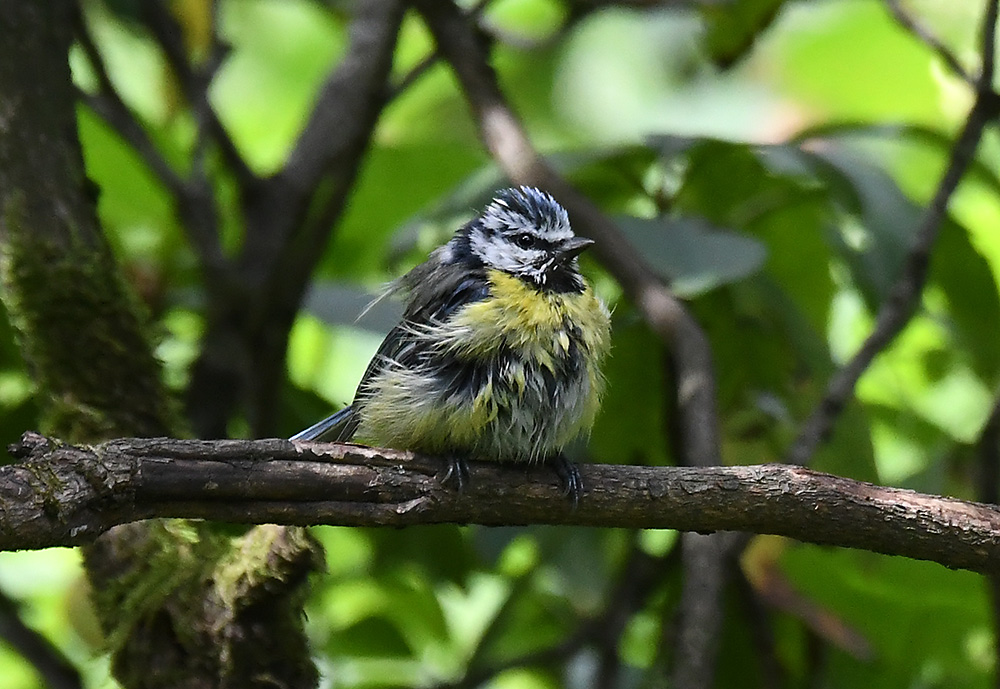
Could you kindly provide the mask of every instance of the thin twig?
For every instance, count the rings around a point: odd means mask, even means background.
[[[828,438],[840,413],[853,396],[856,383],[877,355],[887,348],[917,311],[927,274],[930,254],[944,219],[950,199],[974,157],[985,127],[1000,113],[1000,99],[992,88],[997,1],[991,0],[985,14],[982,36],[983,66],[977,84],[976,100],[953,146],[947,167],[915,233],[914,241],[907,255],[900,274],[878,312],[873,330],[857,352],[830,380],[823,398],[803,425],[796,439],[787,454],[786,461],[795,464],[806,464],[821,444]]]
[[[182,31],[173,16],[163,5],[161,0],[148,0],[140,4],[145,23],[156,40],[175,75],[185,97],[192,107],[198,120],[218,146],[223,158],[244,190],[251,188],[257,177],[249,167],[217,115],[208,98],[208,91],[216,62],[209,60],[209,71],[202,73],[194,69],[188,60],[182,39]]]
[[[944,63],[952,73],[970,85],[974,85],[976,81],[975,77],[968,72],[951,50],[940,41],[928,27],[907,12],[898,0],[886,0],[887,8],[897,22],[906,30],[915,36],[928,46]]]
[[[567,661],[587,646],[594,645],[602,659],[602,667],[598,669],[598,678],[594,688],[608,686],[600,680],[619,665],[618,647],[629,620],[645,604],[658,582],[662,581],[664,568],[679,561],[676,548],[661,556],[650,556],[641,549],[635,537],[630,552],[622,569],[600,612],[594,616],[581,619],[574,630],[562,641],[554,645],[509,659],[499,664],[476,668],[476,660],[488,650],[488,632],[478,647],[463,677],[452,683],[438,685],[437,689],[470,689],[485,683],[504,671],[517,667],[543,666]],[[491,623],[490,630],[494,630],[502,615],[498,614]],[[513,595],[507,602],[513,601]]]
[[[34,667],[49,689],[81,689],[83,685],[79,672],[60,650],[51,643],[46,637],[30,627],[22,620],[18,604],[4,593],[0,591],[0,639],[10,648],[19,654]]]
[[[418,81],[435,65],[439,62],[440,57],[440,53],[436,48],[413,67],[401,78],[395,83],[389,86],[386,90],[384,98],[387,103],[392,101],[414,85]]]
[[[423,58],[415,65],[397,82],[389,86],[386,90],[385,99],[387,103],[393,100],[415,84],[435,65],[440,61],[441,51],[436,48]],[[491,0],[479,0],[476,4],[467,11],[468,16],[474,20],[478,20],[489,6]]]
[[[670,345],[678,378],[677,394],[684,464],[703,467],[720,464],[720,446],[716,408],[714,367],[708,340],[701,328],[619,230],[598,208],[563,179],[535,150],[516,114],[507,102],[490,67],[483,40],[465,16],[450,2],[420,0],[412,3],[423,16],[435,38],[439,50],[452,66],[475,116],[485,146],[514,183],[533,185],[549,190],[566,208],[579,232],[598,241],[595,251],[642,313],[652,329]],[[721,607],[722,567],[727,556],[716,539],[684,536],[690,561],[699,565],[688,565],[682,606],[701,612]],[[693,637],[683,644],[675,670],[689,682],[685,686],[694,689],[710,686],[715,662],[715,628],[721,614],[687,618],[692,625],[704,621],[708,626],[696,631],[689,626]],[[720,576],[704,577],[701,568],[710,566]]]
[[[871,661],[875,659],[876,653],[872,645],[864,635],[831,610],[811,598],[796,591],[774,561],[757,563],[755,580],[753,584],[754,595],[770,608],[777,610],[800,620],[807,629],[811,629],[820,638],[860,661]]]
[[[167,162],[152,141],[145,129],[122,99],[110,78],[106,65],[82,17],[78,16],[77,25],[77,39],[97,78],[99,91],[96,95],[78,90],[78,96],[88,107],[115,129],[142,159],[153,173],[164,185],[171,194],[177,197],[185,194],[185,182]]]
[[[80,101],[118,133],[139,156],[150,170],[164,185],[169,193],[175,198],[185,195],[187,191],[185,182],[165,160],[142,126],[115,92],[88,93],[77,88],[77,96]]]
[[[134,113],[123,100],[111,79],[104,61],[93,39],[82,15],[78,13],[76,17],[77,38],[97,77],[99,89],[98,93],[92,94],[78,90],[78,98],[96,114],[103,119],[127,142],[164,186],[176,204],[182,227],[195,249],[207,280],[211,283],[219,273],[223,263],[223,254],[217,231],[217,215],[214,196],[207,182],[193,183],[182,178],[167,161]]]

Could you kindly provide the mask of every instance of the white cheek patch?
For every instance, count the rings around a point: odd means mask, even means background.
[[[501,235],[487,236],[482,231],[475,231],[470,236],[470,248],[487,266],[514,274],[533,274],[536,264],[541,264],[545,253],[536,249],[525,250],[504,240]]]
[[[487,237],[480,231],[474,231],[470,236],[470,247],[473,253],[479,257],[485,265],[508,271],[512,271],[516,264],[516,257],[509,251],[505,251],[506,246],[501,246],[497,236]]]
[[[549,195],[534,188],[522,187],[518,190],[505,190],[487,206],[477,222],[472,224],[468,235],[470,249],[485,265],[513,274],[530,277],[534,282],[545,284],[547,270],[552,268],[555,256],[541,248],[521,248],[516,242],[517,235],[524,233],[532,235],[548,245],[555,245],[574,237],[567,212]]]

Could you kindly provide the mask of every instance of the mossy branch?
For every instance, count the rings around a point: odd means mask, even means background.
[[[37,387],[44,429],[77,442],[92,442],[116,436],[181,433],[179,415],[162,381],[141,308],[122,277],[96,216],[93,185],[86,179],[76,127],[73,87],[67,59],[78,3],[62,2],[0,3],[0,141],[0,251],[3,286],[1,297],[18,334],[20,347]],[[88,503],[88,515],[71,513],[74,495],[107,495],[123,478],[102,461],[75,465],[75,454],[67,448],[66,467],[59,460],[6,467],[1,489],[0,531],[21,530],[32,539],[56,523],[74,523],[69,532],[90,544],[83,555],[117,680],[128,689],[158,689],[162,687],[314,687],[318,677],[302,626],[303,582],[318,563],[320,549],[303,530],[260,526],[236,537],[217,534],[211,525],[192,526],[178,521],[129,524],[98,538],[83,539],[79,527],[93,518],[103,519],[118,497]]]

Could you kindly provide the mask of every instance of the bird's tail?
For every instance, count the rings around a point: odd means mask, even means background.
[[[292,436],[289,440],[298,441],[347,441],[352,437],[357,427],[357,421],[353,405],[350,405]]]

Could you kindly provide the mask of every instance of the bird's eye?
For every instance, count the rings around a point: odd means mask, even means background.
[[[523,249],[529,249],[534,248],[537,244],[537,238],[533,235],[529,233],[522,233],[515,236],[514,240],[517,245],[518,246]]]

